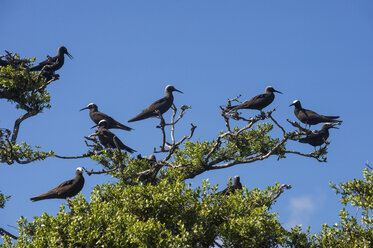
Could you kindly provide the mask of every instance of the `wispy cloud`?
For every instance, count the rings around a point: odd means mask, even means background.
[[[315,200],[308,196],[299,196],[301,197],[296,197],[290,198],[290,204],[289,206],[290,216],[288,220],[285,225],[288,229],[296,225],[301,225],[306,226],[311,218],[316,209],[316,205]]]

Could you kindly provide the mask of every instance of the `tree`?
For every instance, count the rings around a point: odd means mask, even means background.
[[[372,231],[369,213],[372,204],[367,204],[372,198],[362,200],[368,193],[371,198],[373,190],[367,191],[370,185],[358,182],[345,186],[332,186],[343,195],[344,202],[350,201],[360,207],[364,207],[363,222],[364,227],[358,227],[355,220],[343,213],[341,226],[325,227],[321,234],[313,236],[297,227],[288,232],[278,221],[277,214],[268,212],[283,192],[292,186],[278,183],[263,190],[242,188],[223,195],[217,191],[217,186],[211,186],[206,179],[200,187],[194,188],[185,183],[186,179],[192,178],[207,171],[227,168],[239,164],[251,163],[274,156],[283,160],[289,153],[315,159],[320,162],[326,162],[327,144],[308,154],[299,151],[287,150],[286,145],[289,140],[297,140],[310,132],[295,122],[290,122],[296,129],[289,132],[284,129],[274,117],[276,108],[248,119],[244,118],[237,112],[230,112],[222,107],[222,117],[225,122],[225,129],[214,140],[201,142],[192,140],[196,126],[191,124],[190,132],[176,142],[174,133],[177,125],[189,107],[185,105],[180,107],[180,112],[174,105],[170,123],[166,123],[161,114],[159,128],[162,134],[162,142],[158,149],[154,149],[154,153],[163,155],[162,159],[154,160],[140,156],[133,158],[118,149],[104,149],[94,136],[85,137],[88,151],[80,156],[68,157],[57,156],[53,151],[46,152],[35,149],[25,143],[17,144],[17,135],[22,121],[38,114],[44,109],[49,107],[50,96],[45,87],[60,77],[53,77],[48,81],[41,75],[36,72],[30,72],[29,68],[34,59],[20,59],[17,54],[8,53],[5,57],[7,64],[1,67],[0,82],[0,97],[16,104],[17,108],[25,109],[26,113],[16,120],[13,130],[1,129],[0,162],[11,164],[15,163],[24,164],[54,156],[64,159],[89,157],[102,165],[102,170],[96,171],[85,170],[88,175],[101,174],[105,173],[120,179],[118,183],[96,185],[89,202],[80,194],[66,207],[62,204],[59,213],[55,216],[51,216],[46,213],[30,222],[24,218],[19,219],[19,237],[11,237],[8,233],[4,233],[4,246],[15,247],[57,247],[198,247],[310,247],[333,244],[340,245],[346,236],[351,237],[351,244],[371,244]],[[272,137],[271,132],[275,127],[283,132],[280,137]],[[241,127],[231,127],[231,119],[239,120]],[[348,236],[351,232],[347,227],[355,229],[358,236]],[[367,179],[371,181],[371,170],[366,170]],[[238,98],[228,100],[227,109]],[[171,129],[170,136],[166,136],[166,127]],[[4,203],[5,199],[1,193],[0,203]],[[337,230],[346,230],[345,235],[337,236],[343,232]],[[357,241],[356,237],[364,237],[363,241]],[[228,188],[232,185],[229,179]]]

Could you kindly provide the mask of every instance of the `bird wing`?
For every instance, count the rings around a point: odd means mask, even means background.
[[[120,149],[123,149],[131,153],[135,152],[136,151],[131,148],[127,146],[116,136],[114,136],[113,139]]]
[[[108,122],[108,128],[117,128],[122,129],[128,131],[132,130],[133,129],[127,126],[122,124],[111,117],[109,116],[104,113],[100,112],[95,112],[93,118],[95,119],[93,120],[97,125],[98,123],[98,122],[104,119]]]
[[[74,182],[74,179],[70,179],[72,180],[68,180],[63,182],[54,189],[58,191],[58,194],[61,194],[61,191],[63,191],[67,189],[68,187],[69,189]]]
[[[152,103],[149,107],[145,109],[139,114],[133,118],[128,121],[129,122],[145,119],[149,117],[156,116],[158,115],[154,112],[167,102],[167,99],[164,97]]]

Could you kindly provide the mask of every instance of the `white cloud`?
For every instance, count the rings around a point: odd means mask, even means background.
[[[313,214],[316,209],[316,205],[315,201],[308,196],[301,196],[299,197],[294,197],[290,198],[290,203],[289,208],[290,212],[290,216],[286,224],[284,225],[288,228],[290,228],[296,225],[308,226],[307,225],[308,221],[310,220]]]

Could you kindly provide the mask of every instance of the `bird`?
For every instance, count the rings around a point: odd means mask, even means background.
[[[45,61],[41,62],[36,66],[30,68],[30,71],[39,71],[43,70],[47,71],[51,73],[55,73],[54,72],[62,67],[64,63],[64,54],[65,54],[71,59],[73,59],[72,55],[67,51],[66,47],[62,46],[60,46],[57,51],[57,55],[55,57],[51,57],[47,56],[48,57]]]
[[[144,109],[141,113],[136,116],[128,121],[128,122],[132,122],[142,120],[151,117],[156,117],[160,115],[158,114],[162,114],[169,110],[170,108],[173,104],[173,100],[174,100],[172,92],[175,91],[182,93],[184,93],[182,91],[178,90],[173,86],[171,85],[167,85],[165,89],[165,96],[151,104],[148,108]]]
[[[96,104],[92,103],[91,103],[87,105],[87,107],[81,109],[80,111],[87,109],[89,109],[89,115],[93,122],[94,122],[97,124],[102,120],[106,120],[107,124],[107,129],[115,128],[116,129],[120,129],[128,131],[132,130],[133,129],[120,123],[111,117],[107,115],[104,113],[98,111],[98,108]]]
[[[298,120],[307,125],[308,124],[309,126],[324,122],[334,122],[332,123],[343,122],[340,120],[336,120],[341,117],[339,116],[326,116],[318,114],[316,112],[302,108],[301,104],[299,100],[294,100],[292,104],[288,105],[290,106],[294,106],[294,113]]]
[[[335,127],[335,123],[334,125],[330,123],[324,123],[320,131],[315,130],[308,134],[306,137],[299,139],[299,142],[309,144],[315,147],[318,146],[320,146],[325,143],[325,142],[329,136],[329,130],[330,128],[334,128],[338,129],[339,128]]]
[[[230,195],[228,194],[234,193],[234,191],[238,189],[242,189],[242,185],[240,181],[240,177],[239,176],[235,176],[234,179],[233,185],[228,187],[223,190],[224,191],[219,192],[219,194],[226,195]]]
[[[62,183],[55,188],[43,194],[30,198],[31,201],[37,201],[47,199],[51,199],[55,198],[60,199],[67,199],[74,196],[79,193],[82,189],[84,185],[84,184],[83,169],[79,166],[76,170],[76,174],[75,178],[66,181]]]
[[[260,94],[256,96],[255,96],[249,100],[242,103],[238,105],[234,106],[227,107],[228,110],[229,108],[229,112],[230,112],[241,109],[254,109],[262,111],[262,109],[266,107],[273,102],[275,96],[274,93],[275,92],[282,94],[282,92],[276,90],[272,87],[271,86],[267,86],[264,94]]]
[[[0,67],[4,66],[4,67],[10,64],[9,63],[8,61],[5,61],[0,58]]]
[[[94,127],[99,126],[95,134],[96,135],[97,135],[101,144],[106,148],[118,148],[124,150],[131,153],[136,152],[136,151],[129,147],[123,144],[123,142],[113,133],[107,129],[107,122],[106,120],[102,120]]]

